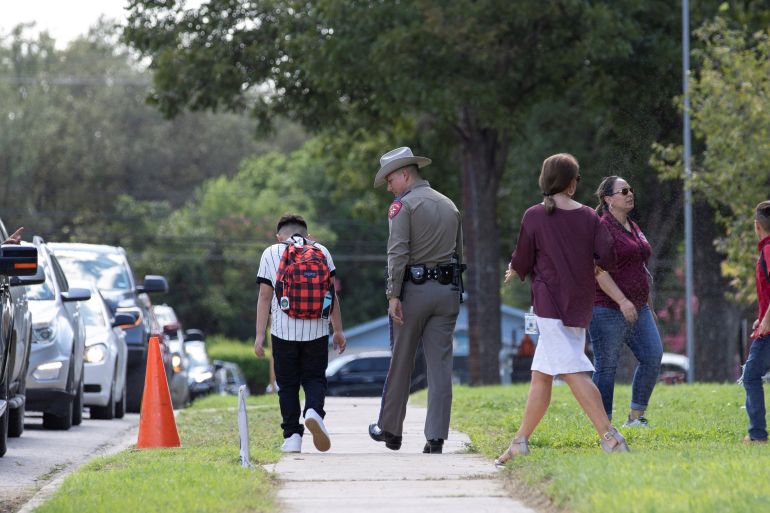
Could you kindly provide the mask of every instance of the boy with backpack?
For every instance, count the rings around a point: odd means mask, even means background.
[[[279,219],[276,230],[278,243],[266,248],[261,257],[257,278],[259,289],[256,322],[255,355],[264,357],[264,344],[268,318],[272,316],[271,331],[271,345],[281,413],[284,440],[281,451],[293,453],[300,452],[305,426],[312,433],[314,445],[320,451],[327,451],[330,447],[329,434],[323,422],[325,415],[324,406],[327,383],[325,373],[328,361],[329,322],[333,328],[333,348],[342,354],[346,345],[338,300],[332,281],[335,274],[335,267],[329,251],[322,245],[308,238],[307,223],[300,215],[288,214]],[[300,423],[300,407],[299,392],[300,384],[305,391],[304,428]]]
[[[746,410],[749,420],[748,435],[743,439],[744,443],[758,443],[767,444],[768,436],[765,417],[766,413],[762,377],[770,368],[770,274],[767,269],[770,262],[770,201],[762,201],[756,208],[754,226],[756,234],[759,240],[759,255],[756,267],[756,287],[758,299],[758,316],[753,325],[752,342],[748,358],[744,367],[742,380],[746,395]]]

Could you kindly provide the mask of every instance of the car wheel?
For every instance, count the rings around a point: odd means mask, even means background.
[[[7,406],[5,411],[0,418],[0,457],[4,456],[7,451],[8,423],[10,410]],[[0,384],[0,398],[5,399],[7,405],[8,393],[8,386],[7,379],[9,373],[6,371],[6,380]]]
[[[25,406],[23,403],[22,405],[9,411],[8,428],[8,437],[20,437],[24,430],[24,426]]]
[[[113,373],[113,376],[107,405],[103,406],[90,406],[90,414],[91,418],[109,420],[115,418],[116,402],[114,396],[116,392],[115,373]]]
[[[11,410],[9,420],[8,437],[19,437],[24,433],[25,402],[23,402],[18,408]],[[28,371],[29,363],[28,358],[20,376],[20,385],[17,394],[22,396],[26,396],[26,378]],[[28,341],[31,341],[31,330],[28,336]]]
[[[72,413],[72,425],[79,425],[82,423],[83,415],[83,399],[84,392],[83,375],[81,372],[81,379],[79,382],[77,389],[76,394],[73,400]]]
[[[115,402],[115,418],[123,418],[125,414],[126,410],[126,385],[124,379],[124,384],[120,399]]]
[[[56,415],[49,412],[43,412],[43,428],[53,430],[69,430],[73,424],[73,406],[75,399],[67,402],[67,410],[63,416]],[[71,381],[73,378],[73,358],[70,358],[70,366],[67,386],[64,390],[70,390],[71,385]]]

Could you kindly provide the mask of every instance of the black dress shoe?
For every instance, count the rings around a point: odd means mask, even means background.
[[[402,436],[395,435],[386,431],[381,430],[377,424],[374,423],[369,425],[369,434],[372,439],[378,442],[384,442],[387,448],[394,450],[398,450],[401,448],[402,440]]]
[[[432,439],[427,441],[422,452],[428,454],[442,454],[444,439]]]

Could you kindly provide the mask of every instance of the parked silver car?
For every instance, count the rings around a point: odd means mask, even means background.
[[[213,364],[215,371],[216,392],[221,395],[238,395],[241,386],[245,386],[245,396],[250,395],[250,390],[240,366],[233,362],[214,360]]]
[[[27,378],[27,410],[43,411],[43,427],[47,429],[68,429],[73,425],[79,425],[82,420],[83,398],[84,355],[86,334],[78,302],[90,299],[91,294],[89,289],[70,287],[66,277],[56,258],[41,238],[36,237],[32,240],[38,251],[38,271],[46,278],[43,283],[39,283],[39,275],[31,279],[20,277],[21,282],[35,283],[27,287],[27,295],[33,322],[33,341]]]
[[[165,304],[160,305],[153,305],[153,312],[166,338],[171,356],[172,374],[169,385],[173,408],[181,408],[190,404],[192,400],[189,384],[188,370],[190,366],[190,360],[184,349],[184,332],[173,308]]]
[[[94,284],[76,284],[91,290],[91,298],[81,304],[81,315],[86,329],[84,383],[84,404],[90,407],[90,417],[96,419],[105,419],[122,418],[126,410],[126,383],[127,349],[123,327],[132,327],[138,319],[138,315],[125,312],[117,312],[114,317],[104,299]]]
[[[126,408],[128,412],[140,412],[143,394],[149,341],[152,336],[163,336],[150,309],[151,303],[148,294],[168,292],[167,280],[163,276],[147,275],[141,284],[136,282],[125,252],[123,248],[103,245],[72,243],[52,243],[51,247],[67,273],[75,279],[94,282],[107,302],[112,312],[116,313],[121,309],[134,309],[142,313],[135,326],[126,330],[126,341],[128,349],[127,370],[127,403]],[[161,351],[169,381],[171,374],[170,354],[165,344],[161,343]]]
[[[198,338],[200,330],[192,329],[186,331],[186,340],[184,346],[186,354],[189,357],[190,365],[188,372],[188,379],[191,396],[194,398],[207,395],[215,391],[216,385],[214,374],[215,370],[209,359],[204,340]],[[191,336],[196,337],[190,341]]]

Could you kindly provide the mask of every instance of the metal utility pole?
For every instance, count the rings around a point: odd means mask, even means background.
[[[682,56],[684,109],[683,118],[684,172],[684,211],[685,233],[685,253],[684,262],[685,280],[686,344],[689,363],[687,378],[688,383],[694,383],[695,356],[694,345],[693,300],[694,295],[693,284],[693,245],[692,222],[692,190],[691,186],[692,172],[690,163],[691,149],[689,86],[689,0],[682,0]]]

